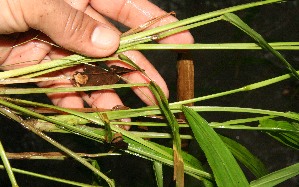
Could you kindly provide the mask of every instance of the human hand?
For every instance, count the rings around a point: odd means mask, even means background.
[[[40,31],[46,35],[39,34],[39,38],[46,40],[49,38],[59,45],[68,50],[92,57],[102,57],[110,55],[116,50],[119,44],[120,32],[102,16],[106,16],[119,22],[129,27],[133,28],[155,17],[165,14],[165,12],[148,1],[144,0],[120,0],[114,1],[96,0],[92,1],[84,0],[21,0],[17,1],[5,0],[0,0],[0,26],[0,34],[7,34],[5,35],[0,35],[0,61],[5,69],[14,67],[9,65],[19,62],[34,60],[29,63],[23,63],[22,66],[26,66],[39,63],[46,59],[55,59],[70,55],[70,52],[54,47],[50,44],[35,40],[26,43],[17,47],[11,48],[16,44],[23,42],[37,35],[36,31],[30,30],[30,28]],[[122,105],[120,98],[111,90],[94,92],[89,96],[76,93],[54,93],[48,95],[54,104],[62,107],[77,108],[83,107],[83,98],[91,107],[102,108],[111,108],[116,105]],[[129,57],[145,71],[161,88],[168,96],[168,89],[163,79],[156,70],[144,56],[139,51],[132,51],[124,53]],[[189,32],[183,32],[161,40],[158,42],[165,43],[193,43],[193,38]],[[69,87],[73,85],[70,81],[53,81],[37,83],[42,87]],[[138,72],[123,76],[131,83],[138,82],[148,82],[148,80]],[[152,104],[144,94],[153,97],[148,89],[142,88],[142,92],[138,89],[134,89],[135,93],[147,104]],[[169,16],[153,26],[154,27],[176,21],[176,18]],[[64,74],[71,75],[79,69],[77,67],[53,73],[56,75]],[[109,62],[108,65],[124,65],[119,62]],[[11,34],[16,32],[20,34]]]

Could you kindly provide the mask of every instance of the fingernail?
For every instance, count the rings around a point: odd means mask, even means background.
[[[110,28],[101,26],[97,26],[99,27],[96,27],[92,34],[91,40],[94,46],[101,49],[106,49],[115,48],[119,45],[119,41],[120,37],[115,31]]]

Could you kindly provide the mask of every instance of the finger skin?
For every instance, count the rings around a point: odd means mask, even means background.
[[[45,59],[48,53],[52,50],[52,46],[44,42],[36,40],[29,42],[24,43],[23,42],[27,41],[37,36],[38,32],[36,31],[31,30],[24,33],[20,34],[20,37],[15,40],[10,47],[8,47],[0,46],[0,51],[2,50],[9,52],[5,55],[3,56],[2,57],[3,53],[0,54],[2,58],[0,59],[1,67],[0,65],[1,70],[9,70],[28,66],[37,64],[50,59]],[[45,40],[46,40],[44,35],[43,37],[40,33],[38,38]],[[23,43],[23,44],[16,47],[12,47],[12,45],[18,44],[21,44],[19,43]]]
[[[31,28],[37,29],[46,34],[54,41],[61,46],[71,51],[94,57],[102,57],[110,55],[118,48],[120,35],[114,30],[106,25],[95,20],[83,12],[72,7],[62,0],[2,0],[0,3],[0,17],[4,19],[0,19],[0,24],[5,26],[0,28],[0,33],[5,34],[16,32],[23,32]]]
[[[166,12],[161,9],[147,0],[115,0],[111,1],[101,0],[91,0],[90,3],[91,6],[100,13],[129,27],[132,28],[136,27],[140,25],[153,18],[166,14]],[[159,41],[161,43],[173,43],[177,44],[184,43],[194,43],[194,40],[190,32],[186,31],[166,38]],[[155,27],[167,24],[178,20],[173,16],[168,16],[152,26]]]
[[[16,32],[23,32],[33,28],[41,31],[48,35],[53,41],[67,49],[73,51],[90,56],[99,57],[110,55],[118,48],[120,33],[114,29],[97,21],[86,14],[73,8],[66,3],[60,0],[16,1],[15,0],[7,1],[2,0],[0,3],[0,26],[0,34],[8,34]],[[12,46],[24,41],[8,40],[6,36],[1,36],[1,45],[0,50],[4,52],[0,59],[2,64],[3,70],[18,68],[32,64],[40,63],[51,52],[51,46],[39,41],[32,41],[14,48]],[[74,108],[83,107],[83,100],[77,93],[57,93],[55,94],[48,94],[54,104],[64,107],[70,107]],[[56,82],[40,83],[39,85],[44,87],[48,85],[50,87],[68,87],[73,85],[69,81],[64,83],[57,81]],[[17,62],[22,65],[10,66],[10,65]],[[100,36],[94,35],[95,31],[97,31]],[[77,3],[76,7],[83,6]],[[26,61],[30,61],[31,58],[31,62],[21,63]],[[106,34],[102,30],[106,30]]]
[[[160,86],[164,93],[167,98],[168,98],[169,94],[169,92],[166,84],[164,80],[152,64],[138,51],[129,51],[124,53],[127,57],[128,57],[142,69],[146,71],[144,72],[149,76],[152,81],[154,81]],[[135,93],[142,101],[148,105],[152,105],[156,104],[156,101],[153,94],[151,92],[147,87],[135,87],[133,88],[132,88]],[[127,83],[149,83],[150,81],[147,77],[143,75],[143,73],[136,71],[131,73],[122,76]],[[131,67],[120,62],[116,61],[115,61],[108,62],[108,65],[114,65],[123,66],[127,68],[131,68]]]

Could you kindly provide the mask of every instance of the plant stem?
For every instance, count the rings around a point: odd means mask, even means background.
[[[251,28],[236,15],[232,13],[227,13],[223,15],[223,19],[226,21],[228,21],[240,29],[255,40],[257,41],[262,48],[269,51],[270,52],[282,62],[283,64],[293,75],[295,77],[299,80],[299,75],[290,63],[277,51],[272,48],[265,40],[262,36]]]
[[[222,43],[212,44],[197,43],[193,44],[137,44],[126,49],[127,50],[261,50],[262,48],[258,45],[255,43]],[[299,42],[276,42],[274,43],[269,43],[269,44],[273,49],[278,50],[299,50]]]
[[[209,95],[208,96],[198,97],[193,99],[182,101],[172,103],[169,105],[174,106],[184,104],[201,101],[206,100],[231,94],[240,92],[249,91],[259,88],[271,85],[272,84],[277,83],[281,81],[285,80],[291,77],[290,74],[287,74],[280,76],[262,81],[244,86],[243,87],[227,91]],[[299,72],[298,70],[297,72]]]
[[[38,152],[30,152],[14,153],[10,153],[6,152],[6,155],[8,159],[18,159],[23,160],[23,159],[42,160],[63,160],[70,157],[66,156],[68,155],[63,154],[60,152],[48,152],[44,153]],[[98,157],[111,156],[115,156],[120,155],[122,154],[116,153],[100,153],[96,154],[80,153],[76,153],[78,156],[83,157],[93,158]]]
[[[88,162],[83,158],[82,158],[74,152],[60,144],[53,139],[48,136],[39,130],[35,128],[29,123],[27,121],[23,120],[19,117],[11,113],[10,112],[10,117],[13,117],[14,120],[23,125],[23,126],[42,138],[51,144],[79,162],[83,165],[85,166],[105,180],[109,185],[111,187],[115,186],[114,181],[109,178],[100,171],[94,167]],[[6,111],[0,111],[3,113]]]
[[[58,70],[54,68],[56,68],[60,69],[60,67],[66,68],[65,67],[65,66],[70,67],[77,65],[81,63],[97,62],[111,60],[118,60],[118,58],[112,57],[102,58],[98,59],[90,58],[83,56],[82,55],[74,54],[61,59],[54,60],[47,62],[39,64],[29,66],[17,69],[10,70],[2,72],[0,72],[0,80],[3,79],[8,78],[25,75],[21,78],[33,78],[32,73],[35,77],[41,75],[40,71],[45,71],[42,73],[49,73]],[[39,74],[34,74],[36,72]]]
[[[50,93],[57,93],[70,92],[83,91],[87,91],[104,90],[121,88],[132,87],[146,87],[149,85],[145,83],[136,83],[134,84],[115,84],[111,85],[93,86],[75,87],[71,87],[51,88],[11,88],[1,87],[0,90],[0,95],[4,95],[21,94],[31,94]]]
[[[144,37],[152,36],[158,33],[159,33],[183,26],[187,25],[204,20],[220,16],[226,13],[233,12],[240,10],[262,5],[274,3],[284,1],[282,0],[266,0],[268,1],[263,1],[245,4],[219,10],[207,13],[189,18],[175,22],[162,26],[154,28],[149,30],[134,34],[124,37],[122,37],[120,42],[120,46],[123,46],[133,41],[138,40],[141,38],[146,38]]]
[[[32,172],[19,169],[15,168],[12,168],[12,171],[17,173],[29,175],[35,177],[46,179],[58,182],[72,185],[76,186],[85,187],[95,187],[95,186],[82,183],[72,181],[68,180],[55,177],[44,175]],[[4,169],[6,168],[2,165],[0,165],[0,169]]]
[[[70,63],[74,63],[81,60],[85,60],[83,59],[87,58],[80,55],[72,55],[62,59],[56,60],[52,60],[52,61],[40,64],[38,64],[17,69],[6,71],[0,73],[0,79],[3,79],[18,76],[28,74],[30,73],[39,71],[52,68],[55,67],[65,65]]]
[[[155,174],[157,185],[159,187],[163,187],[163,169],[162,165],[163,166],[160,162],[154,161],[153,163],[153,167]]]
[[[3,163],[8,175],[11,182],[12,187],[18,187],[18,185],[13,173],[13,171],[11,167],[8,159],[6,155],[1,141],[0,142],[0,155]]]

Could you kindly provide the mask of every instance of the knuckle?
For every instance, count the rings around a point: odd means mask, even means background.
[[[1,12],[0,13],[1,20],[0,21],[1,26],[0,31],[1,34],[9,34],[15,32],[23,32],[29,29],[29,28],[24,19],[23,14],[23,12],[20,3],[17,3],[20,1],[15,1],[3,0],[5,1],[0,1]]]
[[[74,9],[71,9],[68,16],[64,26],[63,37],[68,39],[69,40],[64,42],[72,42],[81,43],[87,38],[85,37],[89,37],[87,30],[88,31],[93,26],[89,25],[93,21],[89,20],[85,20],[90,18],[82,12]]]

